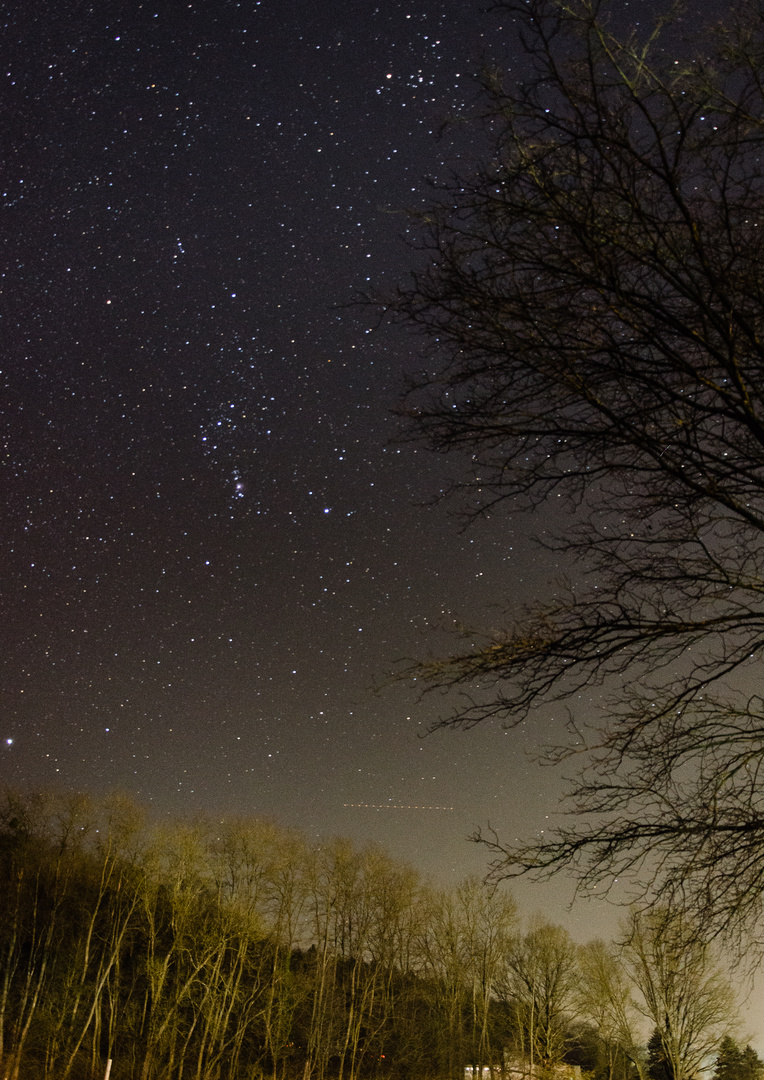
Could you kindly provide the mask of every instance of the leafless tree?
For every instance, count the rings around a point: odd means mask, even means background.
[[[709,1064],[722,1039],[733,1031],[738,1020],[735,998],[730,984],[709,946],[681,914],[655,910],[647,915],[633,914],[628,923],[621,955],[631,982],[638,989],[637,1006],[659,1035],[663,1057],[674,1080],[688,1080]]]
[[[640,1018],[633,999],[633,989],[615,946],[598,939],[579,947],[578,966],[579,977],[576,987],[576,1000],[581,1015],[594,1026],[606,1052],[609,1077],[613,1077],[619,1055],[629,1061],[640,1080],[647,1080],[649,1076],[643,1039],[640,1034]]]
[[[577,981],[575,948],[567,932],[561,927],[536,920],[525,933],[516,935],[505,955],[505,976],[498,986],[499,993],[514,1014],[516,1034],[516,1048],[519,1052],[523,1073],[531,1078],[549,1073],[562,1062],[571,1040],[570,1023],[574,1007],[574,991]]]
[[[521,36],[533,74],[523,83],[493,72],[485,77],[485,132],[493,150],[473,173],[456,178],[420,222],[424,258],[409,284],[383,302],[388,313],[424,337],[427,366],[404,403],[412,437],[471,458],[472,473],[464,480],[470,514],[543,506],[568,515],[561,536],[544,542],[577,562],[575,588],[533,611],[508,613],[506,630],[488,633],[457,655],[415,665],[409,673],[422,685],[464,691],[461,705],[442,723],[469,726],[494,717],[513,726],[540,705],[569,700],[603,686],[610,697],[604,724],[576,716],[570,739],[553,755],[583,757],[563,827],[525,845],[493,842],[496,875],[575,873],[599,890],[628,872],[643,885],[648,902],[683,904],[709,932],[749,930],[761,914],[764,891],[764,789],[759,781],[764,757],[764,701],[756,677],[764,645],[764,84],[764,22],[759,2],[743,3],[689,43],[680,41],[682,22],[670,13],[648,34],[610,32],[606,3],[593,0],[499,0],[498,9]]]

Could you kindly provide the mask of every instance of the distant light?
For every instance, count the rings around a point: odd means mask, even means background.
[[[6,744],[9,746],[13,744],[13,738],[6,738]]]
[[[327,514],[331,512],[331,508],[324,508],[324,513]]]

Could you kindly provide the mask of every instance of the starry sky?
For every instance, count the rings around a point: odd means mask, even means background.
[[[525,757],[547,734],[548,717],[509,734],[497,727],[421,736],[449,703],[388,680],[404,659],[447,649],[449,625],[502,623],[504,606],[532,600],[559,568],[532,548],[530,534],[551,526],[543,513],[531,522],[507,512],[462,532],[447,506],[432,501],[462,465],[398,442],[394,409],[406,374],[418,368],[417,342],[348,303],[364,288],[385,289],[404,277],[417,257],[405,244],[410,216],[433,198],[427,179],[444,179],[478,152],[475,130],[463,121],[477,110],[474,74],[484,63],[522,64],[510,21],[470,0],[180,0],[176,4],[27,2],[4,5],[4,112],[0,412],[3,500],[0,540],[1,779],[15,786],[126,790],[161,814],[223,813],[265,815],[311,833],[383,842],[392,853],[447,883],[486,869],[487,854],[464,838],[489,821],[512,835],[540,830],[558,805],[559,785]],[[537,907],[561,892],[526,892]]]

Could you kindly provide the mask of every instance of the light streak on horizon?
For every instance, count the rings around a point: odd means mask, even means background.
[[[411,805],[397,804],[351,804],[345,803],[342,807],[351,808],[395,809],[454,811],[454,806]]]

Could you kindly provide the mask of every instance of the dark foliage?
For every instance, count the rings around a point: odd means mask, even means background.
[[[670,1061],[665,1052],[660,1031],[655,1028],[648,1043],[648,1069],[651,1080],[674,1080],[674,1072]]]
[[[722,1040],[714,1067],[713,1080],[760,1080],[764,1074],[764,1063],[749,1044],[742,1050],[732,1037],[727,1036]]]

